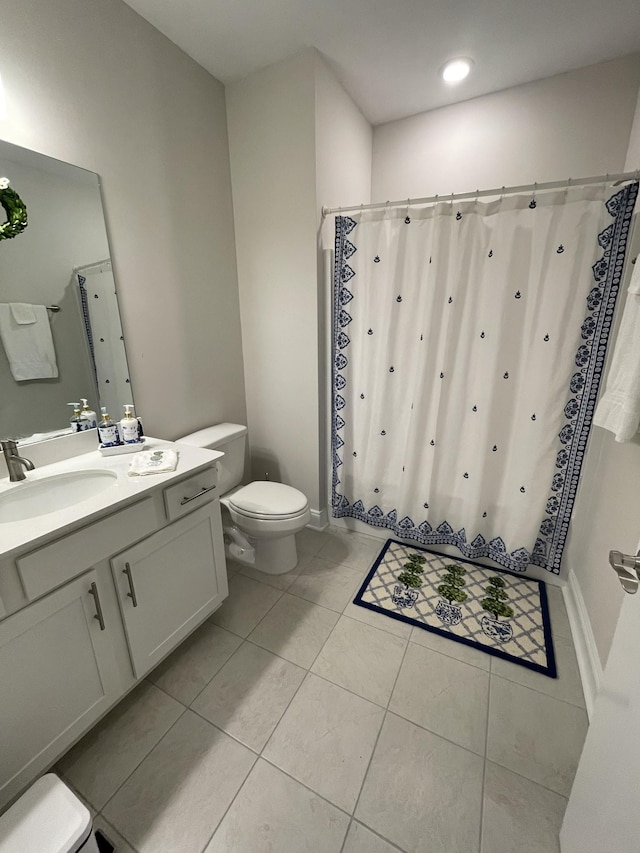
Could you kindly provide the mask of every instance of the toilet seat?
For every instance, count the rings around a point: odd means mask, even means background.
[[[255,481],[223,496],[223,501],[240,516],[247,519],[266,520],[292,520],[305,515],[308,511],[308,502],[306,496],[301,492],[293,487],[284,484],[267,481]]]

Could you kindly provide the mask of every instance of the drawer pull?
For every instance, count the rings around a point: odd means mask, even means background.
[[[196,499],[209,492],[213,491],[217,487],[213,486],[203,488],[201,491],[190,497],[184,497],[180,502],[180,506],[184,505]]]
[[[105,629],[105,624],[100,600],[97,585],[93,581],[89,590],[89,594],[93,596],[95,605],[96,613],[93,617],[99,622],[100,628],[103,632]]]
[[[138,606],[138,604],[131,569],[129,562],[125,562],[125,567],[122,571],[127,577],[130,591],[126,595],[132,599],[133,608]]]

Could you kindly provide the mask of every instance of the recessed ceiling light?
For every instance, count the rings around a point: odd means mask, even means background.
[[[446,63],[441,70],[441,75],[444,80],[449,83],[456,83],[461,81],[467,77],[473,65],[473,61],[468,58],[459,57],[451,60]]]

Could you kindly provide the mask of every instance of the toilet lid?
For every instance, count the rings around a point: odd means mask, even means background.
[[[228,497],[228,504],[242,514],[254,517],[279,517],[296,515],[304,511],[308,505],[306,496],[298,490],[288,485],[266,481],[255,481],[239,489]]]

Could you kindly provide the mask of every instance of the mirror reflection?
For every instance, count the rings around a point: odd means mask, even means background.
[[[0,437],[36,440],[69,431],[74,409],[66,404],[86,398],[90,408],[98,412],[104,405],[115,420],[121,418],[124,404],[133,404],[133,400],[101,198],[98,175],[0,140],[0,180],[0,224],[16,222],[17,227],[0,230]],[[22,206],[26,207],[26,227],[19,223],[23,213]]]

